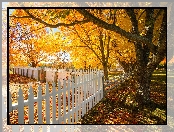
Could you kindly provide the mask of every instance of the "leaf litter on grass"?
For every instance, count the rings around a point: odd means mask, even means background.
[[[165,116],[166,114],[166,110],[157,109],[157,108],[152,109],[151,107],[145,108],[144,108],[140,110],[137,103],[135,99],[136,91],[135,83],[134,80],[130,79],[108,93],[107,94],[102,100],[87,113],[85,115],[79,122],[81,124],[160,124],[158,123],[163,124],[166,120]],[[35,80],[17,75],[13,75],[11,79],[10,80],[10,91],[12,92],[12,96],[13,104],[17,99],[17,92],[20,88],[23,90],[24,94],[24,99],[28,99],[28,93],[29,85],[32,85],[35,98],[37,95],[37,90],[39,83]],[[151,90],[151,99],[154,101],[158,104],[165,104],[166,100],[165,85],[158,84],[157,82],[153,83],[152,81]],[[10,113],[11,119],[11,123],[13,124],[17,124],[18,117],[17,116],[17,111],[14,111]],[[35,103],[34,108],[34,114],[35,118],[34,123],[38,124],[37,103]],[[42,101],[42,107],[43,123],[46,123],[45,112],[45,101]],[[26,107],[24,108],[26,115],[25,113],[24,119],[26,124],[29,123],[28,116],[27,111],[28,113],[28,108]],[[46,88],[45,83],[40,83],[42,87],[42,93],[44,96]],[[52,110],[52,101],[50,97],[50,113]],[[52,92],[52,86],[53,85],[49,84],[49,92]],[[56,99],[56,104],[58,110],[58,100],[58,99]],[[56,113],[56,119],[58,116],[58,111]],[[162,89],[159,89],[161,85]],[[66,99],[67,101],[67,97],[66,95]],[[71,93],[70,96],[72,96]],[[63,98],[63,96],[60,97]],[[155,98],[158,97],[157,99]],[[52,116],[51,119],[52,121]]]
[[[151,108],[151,106],[140,109],[137,102],[135,98],[136,93],[136,89],[134,80],[130,79],[111,91],[95,106],[81,119],[81,124],[166,124],[166,117],[165,119],[166,114],[166,110],[163,106],[161,110],[156,106],[158,108]],[[159,104],[161,105],[166,104],[166,98],[165,85],[160,85],[164,88],[162,89],[155,89],[151,88],[151,97],[154,102]],[[157,100],[153,100],[154,94],[154,90],[158,90],[158,98]],[[152,83],[150,87],[153,87],[157,85]],[[158,114],[154,114],[157,113],[158,111]]]

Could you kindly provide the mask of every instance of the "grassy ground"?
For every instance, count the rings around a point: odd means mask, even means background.
[[[118,78],[119,76],[120,75],[124,73],[121,71],[111,71],[113,72],[108,72],[108,76],[110,80],[111,79],[114,77],[114,78]]]
[[[113,90],[109,93],[94,107],[82,118],[81,123],[82,124],[166,124],[166,75],[164,71],[160,72],[161,71],[155,71],[153,74],[152,78],[151,89],[151,97],[152,103],[145,107],[140,108],[137,103],[135,99],[135,90],[136,92],[135,85],[135,81],[133,80],[129,80],[124,83],[118,87],[119,88]]]

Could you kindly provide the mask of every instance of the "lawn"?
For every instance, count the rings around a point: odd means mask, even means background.
[[[145,107],[139,107],[135,99],[136,90],[134,84],[135,86],[135,81],[130,79],[110,92],[94,107],[81,119],[81,124],[166,124],[166,76],[165,71],[154,71],[152,78],[151,87],[151,97],[152,103]]]

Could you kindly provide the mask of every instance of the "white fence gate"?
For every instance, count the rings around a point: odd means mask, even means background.
[[[18,123],[20,124],[24,124],[24,106],[28,106],[29,108],[29,124],[34,124],[34,114],[35,112],[34,107],[34,103],[37,102],[37,104],[38,124],[42,124],[44,123],[42,119],[42,101],[45,100],[47,104],[44,104],[46,112],[44,113],[46,116],[46,124],[76,124],[82,117],[85,114],[103,98],[103,84],[102,80],[103,74],[100,73],[100,71],[94,71],[89,73],[85,73],[79,76],[75,76],[75,82],[69,79],[63,81],[63,87],[61,87],[61,83],[59,78],[58,85],[58,90],[56,89],[55,84],[54,82],[53,84],[53,88],[51,93],[49,93],[49,87],[47,83],[46,88],[46,94],[42,95],[42,89],[39,85],[38,90],[37,97],[34,97],[33,90],[32,86],[31,88],[30,86],[29,91],[28,100],[24,100],[23,93],[22,89],[19,90],[18,95],[18,103],[16,104],[12,104],[11,93],[9,95],[9,112],[13,111],[14,110],[18,110]],[[50,105],[52,105],[52,111],[50,111]],[[52,99],[49,98],[52,97]],[[58,102],[55,101],[58,100]]]

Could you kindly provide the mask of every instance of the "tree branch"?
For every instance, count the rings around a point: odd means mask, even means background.
[[[73,26],[77,24],[83,24],[89,22],[89,20],[77,21],[73,21],[75,22],[68,24],[62,23],[54,24],[56,25],[48,24],[47,22],[40,20],[42,19],[37,18],[31,14],[28,10],[24,9],[24,10],[29,16],[30,17],[34,20],[39,22],[43,24],[47,27],[54,28],[58,28],[56,27],[63,26],[68,27],[69,26]]]
[[[103,37],[101,29],[102,30],[101,28],[99,31],[99,41],[101,50],[100,50],[102,57],[102,61],[105,62],[105,58],[104,49],[104,43],[102,39]]]
[[[32,18],[29,16],[8,16],[11,18]]]
[[[110,50],[109,49],[109,45],[111,37],[110,37],[108,33],[108,38],[107,49],[106,62],[108,62]]]
[[[86,31],[83,25],[81,25],[82,28],[87,36],[89,40],[88,40],[90,44],[91,42],[91,47],[93,45],[97,46],[97,49],[98,47],[100,51],[101,49],[99,46],[92,42],[91,38],[90,37],[89,32]]]
[[[133,34],[126,31],[120,28],[120,27],[113,24],[109,24],[102,20],[96,17],[84,9],[76,9],[76,10],[89,20],[93,22],[95,24],[101,27],[106,29],[107,30],[113,31],[118,33],[123,36],[126,37],[126,38],[136,42],[147,44],[150,49],[151,52],[155,54],[156,54],[157,50],[157,46],[155,46],[151,41],[150,42],[148,38],[141,36],[137,34]]]
[[[126,9],[126,11],[132,23],[133,29],[133,33],[139,34],[138,27],[138,22],[136,18],[136,16],[134,12],[134,9]]]
[[[159,45],[158,52],[156,56],[156,61],[151,61],[153,62],[149,63],[147,68],[149,69],[153,69],[157,67],[156,66],[164,59],[165,56],[166,58],[166,54],[167,42],[166,44],[167,40],[166,41],[167,33],[167,27],[166,29],[167,25],[167,13],[165,9],[164,11],[163,18],[160,30],[160,34],[161,32],[159,39]]]
[[[102,64],[102,61],[95,51],[92,47],[89,47],[89,46],[80,36],[76,29],[74,29],[77,35],[80,39],[80,41],[86,45],[89,49],[93,51],[93,52],[99,60]]]
[[[37,63],[41,62],[42,61],[48,57],[46,56],[41,59],[42,60],[37,61]],[[39,57],[38,56],[38,58],[39,58]]]
[[[144,10],[140,15],[137,20],[139,20],[144,12],[146,11]]]
[[[156,16],[155,15],[154,21],[156,21],[156,20],[161,13],[162,13],[163,9],[160,9]]]

